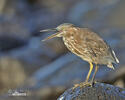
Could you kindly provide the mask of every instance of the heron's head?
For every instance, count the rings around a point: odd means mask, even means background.
[[[66,29],[71,27],[75,25],[68,23],[64,23],[60,25],[56,28],[58,31],[62,31],[66,30]]]
[[[62,37],[63,35],[63,31],[64,31],[69,28],[75,26],[72,24],[68,23],[64,23],[60,25],[55,28],[42,30],[39,32],[51,32],[52,31],[56,33],[44,39],[43,41],[54,38],[55,37]]]

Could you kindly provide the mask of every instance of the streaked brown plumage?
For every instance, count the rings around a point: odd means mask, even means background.
[[[93,76],[92,81],[93,82],[95,75],[98,69],[98,64],[102,64],[114,69],[112,63],[119,63],[119,61],[116,56],[114,52],[110,47],[101,37],[91,30],[87,28],[83,28],[75,27],[73,24],[65,23],[60,25],[56,28],[47,30],[43,30],[40,32],[53,31],[57,31],[56,34],[52,35],[45,39],[46,40],[50,39],[54,37],[62,37],[64,42],[64,43],[69,50],[86,61],[89,62],[90,66],[90,69],[86,79],[86,83],[87,81],[88,83],[89,77],[93,68],[93,64],[91,63],[95,63],[96,65],[96,67],[95,72]]]

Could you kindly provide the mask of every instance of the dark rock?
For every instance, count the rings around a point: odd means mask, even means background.
[[[65,91],[58,99],[59,100],[125,100],[125,89],[123,88],[116,87],[112,85],[101,83],[97,83],[92,87],[88,86],[81,88],[79,87],[74,90],[72,90],[72,88]]]

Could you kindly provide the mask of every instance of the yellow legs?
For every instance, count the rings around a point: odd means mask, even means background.
[[[96,74],[98,70],[98,65],[96,63],[95,70],[95,71],[91,80],[92,85],[93,84],[95,77]]]
[[[95,70],[95,71],[90,82],[89,83],[89,78],[93,69],[93,64],[90,62],[89,61],[90,67],[88,74],[84,83],[76,84],[74,85],[73,89],[77,88],[78,86],[81,87],[88,86],[92,86],[94,81],[95,76],[98,70],[98,67],[96,63]]]
[[[89,80],[89,78],[91,74],[93,68],[93,64],[90,62],[89,61],[90,67],[90,69],[86,78],[86,81],[84,82],[88,82]]]

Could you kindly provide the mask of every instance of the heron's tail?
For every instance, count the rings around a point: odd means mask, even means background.
[[[116,56],[115,52],[112,50],[112,54],[114,59],[116,63],[119,63],[119,61],[117,57]]]

